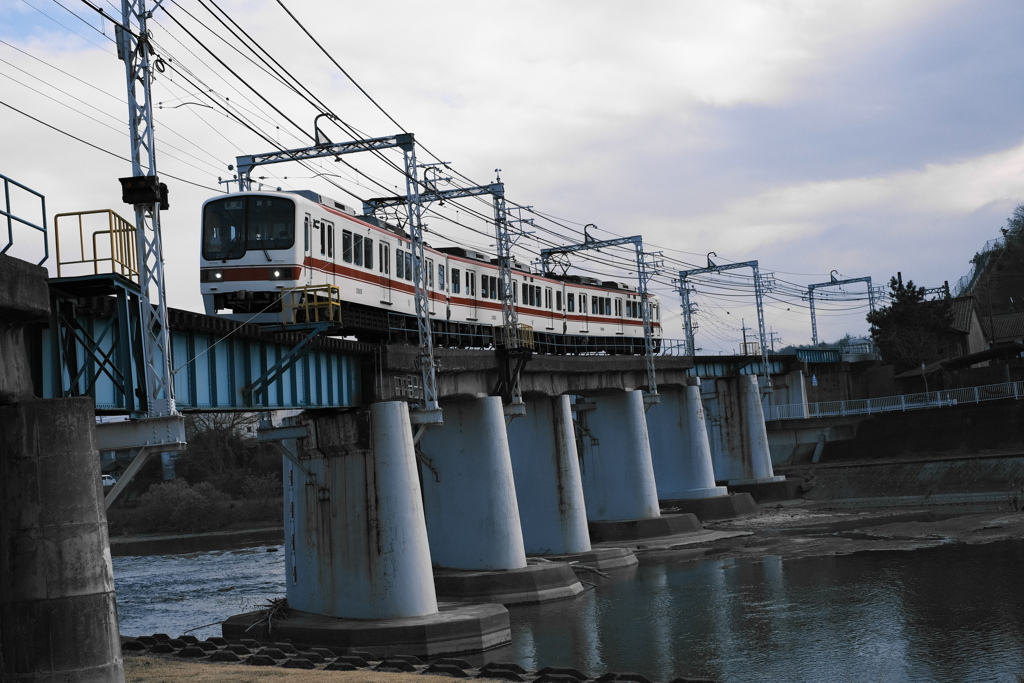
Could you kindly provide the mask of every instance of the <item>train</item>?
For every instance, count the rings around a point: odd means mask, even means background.
[[[260,324],[292,324],[326,319],[336,323],[331,333],[368,342],[415,342],[417,331],[411,241],[405,229],[311,191],[241,191],[209,198],[202,206],[200,288],[207,314]],[[512,267],[513,298],[519,326],[529,333],[535,351],[553,353],[643,353],[645,347],[640,295],[634,285],[582,276],[535,272],[515,260]],[[503,319],[497,258],[461,246],[425,247],[425,271],[429,313],[434,343],[443,346],[488,347],[498,343]],[[654,344],[661,344],[660,303],[649,296]]]

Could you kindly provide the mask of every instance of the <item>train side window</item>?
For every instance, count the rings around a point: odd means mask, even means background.
[[[492,299],[499,299],[498,284],[498,277],[489,277],[491,296]]]
[[[426,259],[427,288],[434,288],[434,278],[433,263],[432,259]]]
[[[614,305],[615,311],[615,317],[622,317],[622,299],[615,299]]]
[[[322,224],[318,219],[314,219],[313,224],[313,229],[319,232],[320,238],[320,251],[321,255],[326,254],[326,230],[324,230]]]
[[[445,291],[445,264],[438,264],[437,273],[437,283],[439,291]]]
[[[368,269],[372,270],[374,266],[373,259],[374,252],[373,247],[373,239],[369,237],[364,237],[364,266]]]
[[[350,263],[353,261],[352,248],[352,233],[348,230],[342,230],[342,257],[344,262]]]
[[[379,271],[384,274],[389,274],[390,270],[390,246],[384,243],[379,243]]]
[[[395,274],[397,279],[405,279],[405,267],[404,252],[400,249],[395,249],[396,259],[396,269]]]
[[[466,271],[466,292],[467,296],[474,297],[476,296],[476,280],[475,273],[471,271]]]
[[[575,312],[575,295],[572,293],[567,293],[566,296],[567,312]]]
[[[412,251],[408,252],[405,252],[405,279],[411,281],[413,278],[413,266]]]
[[[555,292],[555,301],[556,311],[563,311],[562,298],[562,292],[559,290]]]
[[[552,289],[549,287],[545,288],[544,295],[545,306],[548,310],[552,308]]]
[[[525,281],[522,285],[522,296],[524,305],[528,305],[528,289],[529,285]]]
[[[460,269],[456,268],[452,268],[451,273],[451,290],[452,294],[460,294],[461,278],[461,274]]]
[[[480,280],[480,294],[481,298],[490,298],[489,280],[489,276],[485,275],[481,275]]]
[[[326,226],[327,236],[327,255],[330,259],[334,257],[334,233],[333,224],[325,222],[324,225]]]
[[[363,256],[364,252],[363,239],[364,239],[362,235],[354,234],[352,244],[352,260],[354,265],[361,266],[363,265]]]
[[[579,310],[581,314],[586,314],[587,308],[587,295],[583,294],[579,294]]]
[[[607,297],[603,299],[604,307],[604,314],[609,316],[612,314],[611,297]]]
[[[653,308],[653,314],[654,312],[653,318],[656,320],[660,320],[660,316],[659,305],[654,305]]]
[[[309,214],[306,214],[304,220],[304,253],[309,252],[310,248],[310,224],[311,218]]]

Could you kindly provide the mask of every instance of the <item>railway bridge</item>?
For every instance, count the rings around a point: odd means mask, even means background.
[[[531,356],[511,363],[493,350],[438,349],[436,356],[441,425],[417,425],[408,405],[415,402],[420,361],[417,347],[375,346],[329,336],[330,326],[258,327],[184,311],[169,310],[170,358],[177,412],[162,419],[141,419],[148,397],[138,389],[146,369],[137,352],[140,299],[132,278],[114,272],[48,279],[44,269],[0,255],[3,361],[0,381],[6,452],[28,449],[21,460],[4,457],[3,533],[25,535],[11,526],[17,507],[46,505],[14,492],[30,480],[49,481],[38,496],[68,495],[90,510],[89,552],[77,555],[67,573],[95,576],[93,597],[105,629],[116,627],[111,586],[90,565],[105,562],[105,518],[87,503],[99,493],[97,449],[132,448],[144,454],[180,448],[185,440],[180,411],[305,411],[281,421],[266,420],[258,436],[279,446],[284,459],[287,603],[310,620],[296,626],[307,640],[389,651],[395,647],[424,653],[488,647],[508,638],[507,613],[498,605],[447,606],[446,600],[511,604],[572,597],[583,589],[568,564],[529,558],[581,558],[598,567],[635,563],[631,553],[598,549],[593,543],[701,530],[694,513],[662,515],[664,504],[710,516],[753,511],[750,496],[730,495],[725,485],[777,485],[769,454],[756,365],[702,382],[699,373],[715,367],[690,357],[659,356],[653,361],[658,398],[651,400],[645,359],[628,356]],[[60,449],[84,461],[74,468],[54,467],[51,444],[39,426],[53,422],[75,426],[54,431]],[[41,620],[43,607],[26,583],[24,596],[6,598]],[[244,614],[224,625],[225,634],[246,632],[256,617]],[[514,372],[523,401],[513,406],[501,398]],[[64,586],[67,613],[82,609],[81,596]],[[81,521],[53,519],[56,535],[81,528]],[[424,625],[415,644],[401,641],[412,623]],[[94,429],[94,415],[126,417]],[[367,619],[382,621],[381,629],[353,628]]]

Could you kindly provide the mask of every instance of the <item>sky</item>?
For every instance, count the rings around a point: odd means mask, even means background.
[[[607,0],[326,3],[306,0],[165,0],[147,26],[166,69],[153,82],[158,173],[170,188],[170,209],[161,215],[169,306],[201,311],[198,287],[199,217],[202,201],[221,192],[236,156],[309,145],[315,115],[328,109],[350,128],[321,119],[322,129],[335,142],[411,131],[416,135],[418,162],[447,162],[438,174],[463,185],[490,183],[499,170],[509,202],[526,208],[516,251],[529,262],[541,248],[580,242],[586,223],[597,240],[638,234],[660,269],[652,287],[664,305],[665,337],[682,338],[680,297],[673,282],[685,270],[717,265],[757,260],[765,282],[764,318],[776,346],[811,343],[807,285],[867,277],[879,288],[898,272],[926,288],[955,283],[1024,197],[1023,4],[1012,0],[762,0],[614,2]],[[125,68],[115,54],[112,24],[82,0],[0,0],[0,173],[43,194],[52,239],[54,214],[108,208],[130,218],[116,178],[129,175]],[[691,276],[696,345],[703,354],[733,353],[757,328],[750,269]],[[343,160],[261,167],[266,186],[314,190],[359,208],[359,199],[403,192],[401,174],[371,156],[349,155]],[[819,341],[867,335],[868,291],[864,282],[815,290]],[[428,243],[455,242],[494,253],[483,202],[439,206],[427,219]],[[629,251],[610,249],[570,261],[576,271],[635,283]],[[244,41],[228,34],[232,20],[318,99],[313,104],[248,59]],[[39,235],[18,231],[14,251],[38,261]],[[38,199],[15,189],[12,208],[18,216],[41,212]],[[61,224],[62,260],[73,260],[76,232]],[[95,1],[114,16],[120,6]]]

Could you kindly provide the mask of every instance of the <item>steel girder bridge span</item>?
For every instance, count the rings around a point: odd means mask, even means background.
[[[50,279],[50,318],[36,329],[35,362],[36,394],[46,399],[89,395],[94,401],[98,415],[121,415],[130,419],[100,422],[97,429],[99,451],[129,451],[135,454],[130,465],[106,497],[108,508],[154,453],[176,452],[185,448],[181,412],[264,411],[287,409],[348,408],[361,406],[367,393],[363,379],[374,375],[363,367],[373,359],[374,347],[329,336],[340,324],[327,315],[323,321],[301,326],[269,328],[168,308],[170,362],[177,413],[164,417],[150,415],[145,382],[146,362],[141,351],[144,299],[131,275],[113,272]]]
[[[328,336],[334,323],[329,321],[279,331],[169,308],[171,364],[176,404],[180,411],[204,412],[353,407],[363,404],[362,361],[374,352],[371,346]],[[145,397],[135,390],[143,371],[137,350],[139,301],[135,294],[136,284],[121,276],[111,274],[51,279],[51,315],[49,324],[40,331],[39,370],[42,397],[91,396],[95,401],[97,413],[137,416],[145,411]]]

